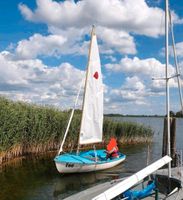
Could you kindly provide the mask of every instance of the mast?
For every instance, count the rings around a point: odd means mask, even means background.
[[[91,37],[89,49],[88,64],[87,65],[86,76],[84,90],[83,100],[82,109],[82,114],[81,121],[83,117],[83,111],[85,99],[86,89],[87,81],[88,73],[89,63],[91,51],[92,40],[93,36],[95,33],[95,27],[96,26],[92,25]],[[78,140],[77,153],[79,153],[79,148],[80,146],[79,141],[81,129],[81,123],[80,125],[80,130]]]
[[[169,76],[168,72],[169,60],[169,48],[168,50],[169,44],[169,13],[169,1],[167,0],[165,0],[165,33],[166,37],[165,52],[166,67],[165,71],[166,77],[166,106],[167,122],[167,132],[168,148],[167,155],[170,156],[170,111],[169,113],[170,109],[169,92]],[[171,163],[168,163],[168,176],[171,177]]]

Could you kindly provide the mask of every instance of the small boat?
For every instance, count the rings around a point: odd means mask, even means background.
[[[119,158],[110,159],[106,159],[106,154],[104,149],[100,149],[102,150],[95,150],[83,151],[78,154],[76,153],[65,153],[61,155],[55,157],[54,161],[55,161],[57,169],[60,173],[73,173],[88,172],[102,170],[106,169],[111,168],[119,164],[123,161],[125,160],[125,155],[124,155],[120,153]]]
[[[99,52],[98,48],[97,39],[95,31],[95,27],[93,26],[91,34],[91,38],[89,52],[88,64],[86,76],[83,101],[82,112],[82,116],[79,136],[78,143],[78,148],[76,152],[70,153],[63,153],[63,147],[69,128],[79,96],[80,90],[77,96],[74,108],[72,110],[68,125],[58,153],[54,160],[56,165],[57,170],[61,173],[69,173],[86,172],[102,170],[110,168],[115,166],[119,164],[125,160],[126,156],[119,152],[117,157],[113,158],[107,158],[107,154],[104,148],[98,150],[94,149],[87,151],[79,151],[80,144],[81,145],[93,144],[102,142],[103,130],[103,88],[101,68]]]

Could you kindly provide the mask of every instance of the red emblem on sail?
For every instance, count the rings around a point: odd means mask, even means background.
[[[93,76],[96,80],[97,79],[99,78],[99,75],[97,71],[96,71]]]

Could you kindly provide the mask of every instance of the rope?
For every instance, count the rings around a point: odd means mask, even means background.
[[[72,110],[68,124],[65,132],[64,137],[61,144],[58,154],[59,155],[63,150],[63,146],[65,142],[65,140],[67,136],[70,126],[74,113],[76,107],[78,102],[79,96],[81,91],[82,85],[84,79],[82,79],[78,92],[77,96],[76,97],[75,103]]]
[[[171,35],[173,47],[174,59],[174,61],[176,69],[176,74],[178,86],[180,101],[182,114],[183,112],[183,100],[181,86],[181,81],[179,76],[180,76],[179,68],[178,63],[177,54],[175,44],[174,34],[173,29],[173,25],[171,17],[171,13],[169,9],[169,17],[170,21]]]

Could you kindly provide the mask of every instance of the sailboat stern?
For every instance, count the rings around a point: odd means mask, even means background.
[[[95,165],[95,161],[94,160],[90,160],[80,156],[80,155],[66,153],[66,154],[59,155],[55,157],[54,162],[55,160],[56,167],[59,173],[70,173],[87,172],[88,170],[90,171],[91,166]]]
[[[57,161],[57,158],[54,159],[56,167],[59,173],[76,173],[80,171],[81,165],[79,164],[67,162],[61,162]]]

